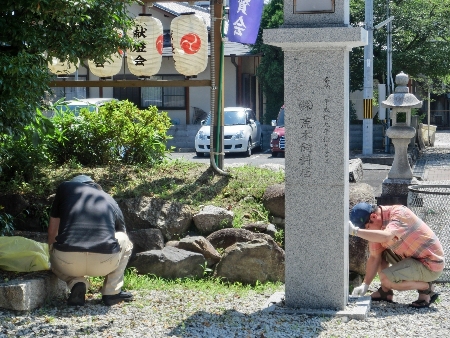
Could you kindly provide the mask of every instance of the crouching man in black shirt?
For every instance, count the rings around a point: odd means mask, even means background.
[[[131,293],[122,291],[124,272],[132,251],[133,246],[126,233],[124,218],[122,212],[113,198],[102,190],[88,175],[78,175],[70,181],[61,183],[58,187],[51,211],[48,229],[48,243],[50,247],[50,259],[52,271],[62,280],[66,282],[71,291],[67,304],[73,306],[85,304],[85,294],[89,284],[85,276],[105,276],[104,283],[101,291],[104,304],[110,306],[123,301],[130,301],[134,298]]]

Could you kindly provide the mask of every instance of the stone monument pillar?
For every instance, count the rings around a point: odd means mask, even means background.
[[[348,301],[348,245],[349,181],[348,177],[349,151],[349,52],[352,47],[361,46],[367,43],[367,32],[361,28],[349,27],[349,0],[284,0],[284,24],[281,28],[264,30],[263,38],[264,43],[281,47],[284,52],[284,75],[286,118],[285,189],[286,202],[285,249],[286,254],[285,283],[285,301],[287,306],[316,309],[332,308],[343,310]]]
[[[422,101],[420,101],[412,94],[410,94],[407,86],[409,79],[407,74],[401,72],[396,77],[396,81],[397,86],[394,93],[381,103],[382,108],[391,108],[392,126],[386,131],[386,135],[391,138],[395,148],[394,161],[386,179],[382,182],[382,193],[377,202],[380,205],[385,205],[400,204],[407,205],[408,190],[408,186],[420,183],[413,177],[411,168],[409,164],[407,149],[411,139],[415,134],[416,130],[411,125],[411,108],[422,108]],[[398,122],[398,113],[405,113],[405,122]]]

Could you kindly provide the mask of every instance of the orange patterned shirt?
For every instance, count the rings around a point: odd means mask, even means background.
[[[405,206],[398,205],[392,206],[381,206],[383,223],[382,230],[389,231],[396,236],[388,242],[380,243],[369,242],[369,249],[370,253],[379,253],[388,248],[404,259],[411,257],[418,260],[430,270],[436,272],[442,271],[445,265],[443,248],[439,240],[430,227]]]

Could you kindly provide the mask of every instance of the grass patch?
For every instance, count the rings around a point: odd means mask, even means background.
[[[194,291],[199,291],[205,294],[235,294],[242,297],[251,292],[255,292],[265,294],[271,294],[281,289],[283,284],[279,282],[275,283],[260,283],[258,282],[253,285],[240,283],[241,282],[230,283],[217,278],[209,277],[200,279],[192,278],[167,279],[148,274],[144,275],[137,274],[135,268],[129,268],[125,271],[124,280],[124,289],[129,290],[143,291],[147,290],[166,291],[176,288]],[[89,291],[91,293],[97,293],[102,286],[104,277],[89,277],[89,281],[91,285]]]

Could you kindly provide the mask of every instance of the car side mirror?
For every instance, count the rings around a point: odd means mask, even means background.
[[[249,119],[248,122],[251,124],[255,122],[253,119]]]
[[[201,120],[200,124],[201,122],[201,125],[204,125],[205,121],[206,120]]]
[[[272,120],[271,122],[271,126],[275,127],[277,124],[277,120]]]

